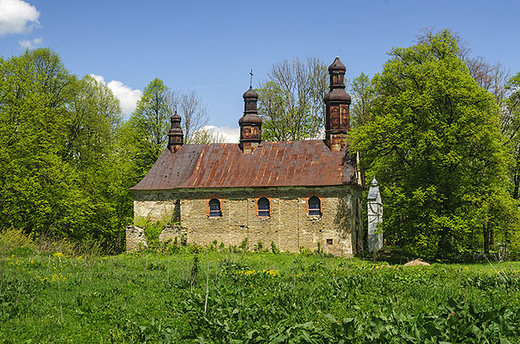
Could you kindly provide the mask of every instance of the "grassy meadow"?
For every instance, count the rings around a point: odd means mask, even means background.
[[[222,250],[183,249],[173,254],[141,253],[99,257],[69,256],[61,252],[39,253],[35,249],[26,248],[2,252],[0,263],[0,343],[444,343],[520,343],[520,263],[514,262],[467,265],[434,264],[430,266],[405,267],[386,263],[309,254],[305,255],[264,252],[246,252]]]

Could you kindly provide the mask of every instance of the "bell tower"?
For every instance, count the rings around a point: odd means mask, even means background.
[[[349,108],[351,101],[350,95],[345,91],[344,76],[346,69],[345,65],[340,60],[337,56],[334,61],[328,68],[330,77],[330,91],[325,95],[324,100],[326,104],[326,122],[325,126],[326,138],[326,145],[333,151],[338,151],[344,149],[347,145],[347,133],[350,127],[350,119]]]
[[[262,119],[257,114],[257,107],[258,93],[253,90],[251,86],[243,95],[244,101],[244,115],[239,119],[240,133],[240,147],[244,154],[250,154],[258,148],[261,142],[261,131]]]
[[[175,114],[171,116],[171,129],[169,130],[168,137],[169,138],[168,143],[168,148],[172,154],[176,152],[176,151],[180,149],[183,144],[183,132],[180,125],[181,121],[181,115],[180,117],[175,110]]]

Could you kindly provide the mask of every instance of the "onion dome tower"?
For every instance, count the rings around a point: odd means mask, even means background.
[[[251,86],[243,95],[244,101],[244,115],[239,119],[240,133],[240,147],[244,154],[250,154],[259,147],[261,140],[261,131],[262,119],[257,114],[257,107],[258,93],[253,90]]]
[[[168,142],[168,148],[172,154],[176,152],[176,151],[180,149],[183,144],[183,132],[180,125],[181,121],[181,116],[177,114],[177,111],[175,111],[175,114],[171,116],[171,128],[168,134],[169,141]]]
[[[350,121],[349,108],[351,101],[350,95],[345,91],[344,76],[346,69],[345,65],[340,60],[337,56],[334,61],[328,68],[330,77],[330,91],[325,95],[324,100],[326,104],[326,123],[325,127],[326,137],[326,145],[333,151],[338,151],[344,149],[347,145],[347,133],[350,127]]]

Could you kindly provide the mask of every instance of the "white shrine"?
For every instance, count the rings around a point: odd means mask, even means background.
[[[377,181],[374,176],[369,189],[367,200],[368,230],[368,248],[369,252],[375,252],[381,249],[383,245],[383,235],[381,226],[383,215],[383,209],[381,197],[378,186]]]

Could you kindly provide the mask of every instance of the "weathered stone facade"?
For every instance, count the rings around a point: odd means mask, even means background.
[[[126,248],[127,252],[135,251],[136,250],[147,247],[147,242],[144,231],[143,229],[137,226],[131,225],[126,228]]]
[[[270,246],[272,241],[282,251],[298,252],[302,246],[315,251],[319,246],[325,252],[342,256],[350,256],[362,247],[361,200],[361,189],[353,186],[336,186],[332,187],[292,187],[256,189],[252,188],[227,188],[207,190],[177,190],[136,192],[134,204],[135,215],[149,218],[152,222],[178,215],[188,242],[206,246],[215,241],[229,245],[239,245],[247,237],[250,248],[260,242],[265,246]],[[308,216],[308,199],[314,195],[321,200],[321,216]],[[265,196],[270,202],[270,217],[258,217],[257,200]],[[209,217],[208,201],[215,198],[220,200],[222,217]]]
[[[145,177],[135,186],[130,189],[134,192],[134,212],[137,220],[145,219],[151,222],[179,223],[182,230],[168,230],[159,237],[164,240],[180,238],[194,244],[207,245],[215,242],[238,247],[246,238],[250,248],[261,242],[267,248],[273,243],[282,251],[298,252],[302,248],[313,250],[320,249],[324,252],[342,256],[350,256],[361,251],[363,246],[361,191],[363,184],[358,166],[359,156],[349,151],[348,132],[350,125],[349,106],[352,98],[345,92],[344,77],[346,68],[337,57],[329,67],[330,81],[330,90],[324,97],[326,107],[325,140],[262,142],[262,120],[257,111],[258,94],[250,87],[244,94],[244,115],[239,119],[240,133],[240,143],[183,144],[183,134],[180,128],[181,117],[176,114],[171,117],[171,126],[168,145]]]

